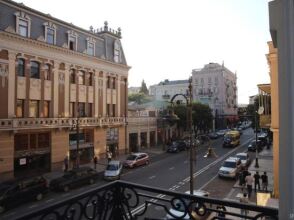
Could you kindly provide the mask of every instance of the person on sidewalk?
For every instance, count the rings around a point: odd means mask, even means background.
[[[64,172],[67,172],[68,170],[69,164],[68,157],[67,155],[64,159]]]
[[[243,171],[240,171],[239,176],[239,186],[241,186],[242,191],[242,193],[245,187],[245,177],[243,175]]]
[[[267,192],[268,182],[268,177],[266,172],[263,172],[265,173],[261,176],[262,182],[262,190],[266,192]]]
[[[252,187],[254,179],[253,178],[250,172],[249,175],[248,174],[245,178],[246,186],[247,184],[248,198],[250,199],[252,191]]]
[[[260,178],[261,178],[258,171],[256,171],[255,175],[254,173],[254,178],[255,192],[257,191],[257,187],[258,187],[258,191],[260,191]]]
[[[249,202],[249,200],[247,196],[247,193],[243,193],[243,194],[240,198],[240,203],[243,203],[248,204]],[[245,217],[242,219],[246,219],[246,217],[248,214],[248,210],[244,209],[241,209],[241,213],[239,213]]]
[[[98,160],[97,156],[94,156],[93,160],[94,166],[95,171],[96,169]]]
[[[112,159],[112,152],[108,150],[107,153],[108,164]]]

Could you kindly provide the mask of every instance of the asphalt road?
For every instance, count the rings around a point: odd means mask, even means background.
[[[183,151],[179,153],[163,153],[152,158],[149,165],[132,169],[125,170],[121,178],[123,180],[135,183],[162,188],[179,192],[185,192],[189,190],[189,151]],[[252,129],[246,129],[241,137],[241,144],[235,148],[222,148],[222,138],[212,141],[212,146],[217,156],[216,158],[203,158],[207,151],[207,147],[200,147],[196,152],[196,161],[194,161],[194,189],[205,189],[208,183],[215,181],[220,181],[219,186],[210,193],[210,197],[215,197],[222,198],[227,194],[235,182],[236,181],[222,179],[218,179],[217,174],[219,168],[224,160],[228,157],[234,155],[239,152],[244,152],[247,148],[249,140],[253,137],[253,133]],[[39,208],[48,206],[60,200],[65,200],[92,188],[104,185],[106,182],[102,180],[102,175],[99,181],[93,185],[84,187],[65,193],[57,193],[51,192],[41,201],[27,203],[15,209],[10,210],[0,216],[0,219],[8,219],[10,220]],[[164,217],[164,213],[160,207],[150,207],[147,213],[151,216]],[[138,207],[133,213],[138,213],[143,210]]]

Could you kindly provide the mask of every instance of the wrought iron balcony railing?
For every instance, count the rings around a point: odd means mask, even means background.
[[[95,219],[116,220],[149,219],[278,219],[278,210],[274,208],[264,207],[247,204],[243,204],[235,202],[204,197],[195,196],[187,194],[183,194],[151,187],[121,181],[117,181],[95,189],[92,189],[67,200],[59,202],[47,207],[37,210],[18,218],[18,220],[31,219],[52,219]],[[156,212],[152,211],[152,207],[155,208]],[[242,212],[239,210],[245,210],[248,212]],[[171,209],[179,211],[171,211]],[[246,215],[239,213],[246,213]]]

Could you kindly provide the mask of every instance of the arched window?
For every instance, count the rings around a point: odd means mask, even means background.
[[[80,70],[78,72],[78,84],[81,85],[85,85],[85,72]]]
[[[40,79],[40,66],[38,62],[32,61],[30,63],[31,68],[30,75],[31,79],[32,78]]]
[[[17,62],[18,62],[17,69],[17,75],[20,76],[24,77],[25,75],[25,63],[24,59],[18,59]]]
[[[72,69],[70,71],[70,82],[71,84],[75,84],[76,80],[75,71],[76,70]]]
[[[49,64],[45,64],[43,70],[44,68],[44,80],[51,80],[51,66]]]

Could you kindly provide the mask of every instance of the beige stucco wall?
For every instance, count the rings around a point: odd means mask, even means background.
[[[119,127],[119,153],[124,153],[125,151],[126,146],[125,141],[125,137],[126,139],[125,134],[125,128],[126,127],[123,126]]]
[[[106,151],[106,129],[100,128],[95,128],[94,133],[94,151],[95,155],[99,156],[100,157],[105,157]]]
[[[267,58],[270,70],[271,88],[271,129],[273,132],[273,155],[274,185],[274,195],[277,199],[279,196],[279,104],[278,83],[278,68],[277,53],[277,49],[273,47],[273,46],[272,42],[268,42],[269,52],[267,56]]]
[[[0,180],[10,178],[8,177],[12,177],[12,172],[14,168],[14,135],[8,132],[0,132],[0,176]]]
[[[65,157],[69,155],[69,135],[68,131],[64,130],[56,130],[51,132],[51,169],[54,170],[58,169],[62,169],[63,161]]]

